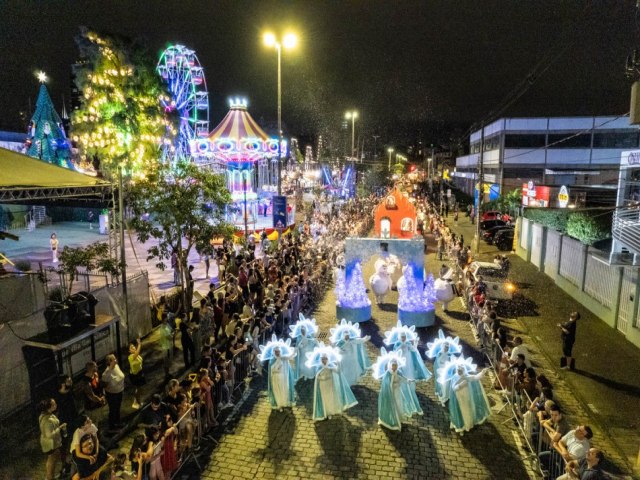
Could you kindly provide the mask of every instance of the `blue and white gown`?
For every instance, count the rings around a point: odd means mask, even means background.
[[[289,407],[295,405],[294,378],[292,369],[289,360],[290,357],[279,356],[275,356],[269,360],[268,371],[268,396],[272,409],[279,409]]]
[[[314,379],[315,375],[315,369],[312,367],[307,367],[305,364],[307,358],[306,354],[313,351],[318,344],[317,338],[303,336],[297,337],[295,351],[296,351],[296,355],[294,363],[294,377],[296,381],[303,378],[308,379]]]
[[[341,339],[335,344],[339,349],[343,359],[340,363],[340,368],[349,386],[356,384],[359,379],[371,365],[364,343],[369,339],[365,337],[363,338],[351,338],[348,340]]]
[[[449,402],[450,424],[451,428],[458,432],[470,431],[476,425],[482,424],[491,414],[490,405],[482,384],[480,380],[483,375],[483,371],[480,374],[472,375],[464,373],[454,375],[451,380],[451,394]]]
[[[330,416],[340,414],[358,403],[343,375],[335,364],[330,364],[319,367],[315,377],[314,388],[313,413],[313,420],[318,421],[323,420]]]
[[[441,368],[448,362],[457,356],[450,353],[446,353],[442,349],[436,357],[435,357],[433,365],[435,377],[435,392],[440,403],[444,406],[449,399],[450,395],[450,388],[451,380],[443,384],[439,381]]]
[[[394,351],[400,351],[406,362],[402,369],[402,373],[406,379],[418,381],[423,380],[427,381],[433,376],[427,368],[418,350],[413,342],[408,340],[406,341],[400,341],[394,344]]]
[[[409,420],[414,414],[422,415],[423,413],[418,400],[413,383],[408,381],[401,373],[387,370],[382,379],[380,391],[378,399],[378,408],[379,424],[391,430],[401,430],[401,424]]]

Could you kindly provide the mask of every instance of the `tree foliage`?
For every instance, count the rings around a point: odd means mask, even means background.
[[[98,156],[100,163],[100,169],[105,176],[112,178],[116,176],[117,167],[123,167],[125,175],[132,178],[140,178],[157,168],[161,142],[170,142],[176,131],[174,120],[168,117],[161,106],[160,99],[168,99],[168,94],[159,76],[155,74],[155,64],[152,59],[140,46],[123,39],[101,35],[95,32],[83,29],[75,39],[82,59],[74,68],[77,84],[81,92],[81,106],[72,115],[73,134],[72,138],[86,157]]]
[[[87,246],[81,247],[73,247],[65,246],[59,254],[60,270],[65,274],[69,275],[69,280],[68,293],[71,294],[73,283],[76,279],[78,274],[78,268],[83,267],[88,271],[96,271],[113,275],[119,275],[123,266],[110,256],[108,244],[104,242],[96,242]]]
[[[611,237],[611,223],[607,221],[606,216],[596,216],[581,212],[576,212],[569,215],[566,227],[567,236],[568,235],[579,240],[586,245],[592,245],[596,242]]]
[[[500,196],[497,199],[484,203],[483,208],[484,211],[496,210],[508,213],[515,216],[522,203],[521,189],[517,188]]]
[[[377,191],[382,188],[385,188],[389,183],[389,173],[386,165],[378,164],[370,167],[359,168],[359,173],[361,179],[358,183],[357,187],[359,196],[367,196]],[[361,165],[356,164],[358,168]]]
[[[208,251],[211,247],[211,239],[218,237],[230,238],[233,233],[233,226],[225,222],[225,208],[231,201],[230,193],[226,188],[224,177],[207,170],[201,169],[186,161],[178,161],[170,170],[164,166],[131,186],[128,199],[133,215],[130,224],[135,231],[139,241],[144,242],[153,239],[158,242],[148,249],[148,260],[157,259],[156,267],[166,269],[165,261],[169,259],[174,251],[178,256],[181,283],[184,293],[186,282],[185,266],[191,249],[195,247],[200,251]]]

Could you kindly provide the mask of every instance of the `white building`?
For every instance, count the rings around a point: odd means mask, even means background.
[[[536,185],[577,187],[582,190],[611,190],[612,204],[617,186],[621,153],[640,146],[640,127],[629,124],[628,116],[614,117],[559,117],[537,118],[502,118],[484,127],[484,139],[480,130],[473,132],[470,136],[470,154],[457,158],[455,171],[449,174],[453,182],[466,193],[472,195],[476,184],[481,142],[483,146],[484,183],[494,186],[492,190],[506,193],[532,181]]]

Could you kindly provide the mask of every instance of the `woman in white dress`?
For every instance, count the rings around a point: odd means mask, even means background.
[[[371,365],[364,343],[370,340],[370,336],[361,337],[360,326],[342,319],[340,323],[330,330],[332,334],[330,340],[333,345],[338,348],[342,358],[341,367],[341,371],[350,386],[355,384]]]
[[[342,413],[358,403],[340,369],[341,356],[337,348],[326,346],[321,342],[312,352],[307,353],[307,367],[317,369],[314,385],[313,416],[313,421],[320,421]]]
[[[293,373],[289,360],[295,356],[295,352],[290,345],[292,340],[283,341],[278,339],[274,334],[272,340],[264,346],[260,346],[261,354],[257,355],[260,361],[268,360],[268,397],[272,408],[280,411],[284,408],[295,406],[294,378]]]
[[[294,377],[296,382],[301,379],[313,379],[315,375],[315,368],[308,368],[305,363],[307,358],[306,354],[312,351],[319,344],[315,337],[318,330],[315,319],[308,319],[300,312],[299,321],[295,324],[290,326],[290,337],[296,341],[296,356],[294,364]]]
[[[481,381],[487,369],[475,374],[477,367],[470,358],[457,358],[447,363],[442,370],[442,375],[439,380],[443,383],[449,383],[451,392],[449,401],[450,427],[461,434],[472,429],[476,425],[482,424],[491,414],[490,405]]]

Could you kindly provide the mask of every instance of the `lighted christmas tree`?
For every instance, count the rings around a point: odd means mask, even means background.
[[[344,282],[344,286],[340,292],[337,284],[336,287],[337,305],[341,307],[354,308],[361,308],[370,306],[371,302],[367,294],[362,272],[361,264],[358,261],[354,266],[350,276]]]
[[[425,281],[423,292],[423,304],[426,310],[434,310],[437,299],[434,286],[434,277],[430,272]]]
[[[434,309],[434,303],[436,300],[434,289],[434,280],[431,274],[427,277],[424,288],[421,281],[415,277],[413,268],[409,265],[404,271],[403,276],[405,280],[403,289],[398,289],[399,294],[398,309],[408,312],[425,312]]]
[[[64,131],[62,120],[56,111],[44,82],[46,79],[45,73],[40,73],[39,78],[41,82],[39,93],[36,104],[36,109],[30,123],[27,142],[28,146],[27,155],[37,158],[50,163],[71,168],[72,166],[69,160],[70,156],[70,144]]]

